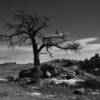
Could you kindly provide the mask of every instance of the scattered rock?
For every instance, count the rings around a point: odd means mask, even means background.
[[[74,96],[70,98],[68,99],[70,100],[77,100],[77,98],[78,97]]]
[[[98,90],[93,90],[89,88],[78,88],[80,89],[76,89],[73,93],[74,94],[81,95],[79,94],[90,95],[100,95],[100,91]]]
[[[33,96],[38,96],[42,95],[42,94],[38,92],[34,92],[30,93],[32,92],[27,92],[26,95]]]
[[[98,92],[92,92],[92,95],[99,95],[100,93]]]
[[[60,84],[63,83],[72,85],[76,85],[76,83],[81,81],[81,82],[85,80],[77,79],[72,79],[66,80],[68,79],[62,79],[52,78],[51,81],[52,81],[56,84]]]
[[[31,79],[29,78],[22,78],[18,80],[18,82],[20,85],[27,84],[31,82]]]
[[[77,89],[72,93],[78,95],[83,94],[87,93],[86,92],[84,88],[79,88],[81,89]]]
[[[50,98],[54,98],[55,96],[56,95],[47,94],[43,94],[39,92],[27,92],[26,95],[31,96],[36,96],[40,98],[46,99]]]
[[[8,79],[4,78],[0,78],[0,82],[8,82]]]

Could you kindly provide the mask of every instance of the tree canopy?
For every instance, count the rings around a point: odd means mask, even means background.
[[[36,15],[36,14],[34,15],[25,13],[23,10],[19,10],[15,13],[14,17],[16,20],[12,23],[7,23],[6,26],[10,31],[10,33],[1,34],[1,36],[0,34],[1,40],[5,40],[9,42],[9,44],[11,47],[20,46],[24,44],[31,44],[33,49],[34,61],[34,66],[36,66],[40,64],[40,62],[39,55],[40,55],[43,48],[46,48],[47,54],[48,52],[51,57],[50,47],[51,49],[51,47],[55,47],[65,50],[71,50],[76,51],[80,49],[80,44],[76,42],[72,41],[69,42],[68,37],[65,33],[61,33],[57,31],[54,31],[56,32],[52,34],[52,33],[48,35],[45,35],[42,30],[44,30],[48,27],[50,19],[48,17],[44,16]]]

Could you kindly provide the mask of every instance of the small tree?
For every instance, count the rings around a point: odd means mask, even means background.
[[[49,18],[44,16],[40,16],[27,14],[23,11],[21,10],[19,11],[17,11],[14,17],[16,18],[16,21],[13,23],[7,23],[6,27],[12,31],[8,34],[1,34],[1,39],[6,40],[9,42],[10,46],[15,47],[13,46],[18,46],[18,45],[20,46],[26,43],[29,43],[30,42],[32,46],[33,50],[34,60],[34,68],[35,66],[38,70],[39,69],[40,63],[39,55],[40,55],[43,48],[47,48],[46,49],[50,56],[51,56],[50,48],[53,47],[55,47],[66,50],[73,50],[75,51],[79,49],[80,47],[78,43],[72,42],[66,42],[68,41],[68,37],[63,33],[64,34],[60,34],[60,33],[56,31],[55,34],[51,34],[47,35],[42,33],[42,30],[46,28],[47,28],[49,20]]]

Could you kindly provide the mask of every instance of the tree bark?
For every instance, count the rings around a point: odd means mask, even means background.
[[[40,78],[42,74],[40,67],[40,64],[39,53],[35,39],[32,39],[32,44],[33,50],[34,60],[33,58],[34,62],[34,65],[32,70],[31,77],[34,81],[34,78],[36,80],[40,79]]]
[[[37,51],[33,51],[34,53],[34,67],[36,67],[40,66],[40,64],[39,53]]]
[[[35,39],[33,37],[32,41],[32,45],[34,58],[33,60],[34,62],[34,67],[36,67],[40,66],[40,64],[39,53]]]

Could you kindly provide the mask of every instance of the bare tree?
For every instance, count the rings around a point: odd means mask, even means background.
[[[34,67],[39,68],[38,66],[40,66],[40,62],[39,55],[40,55],[43,48],[46,48],[47,54],[48,52],[51,57],[50,47],[51,49],[51,47],[55,47],[65,50],[71,50],[78,51],[76,50],[80,49],[80,45],[78,43],[72,42],[68,42],[68,35],[67,37],[65,33],[61,34],[57,31],[53,34],[47,35],[42,33],[42,30],[48,27],[49,18],[44,16],[40,16],[36,15],[26,14],[24,11],[20,10],[21,11],[17,11],[14,17],[15,17],[16,21],[13,23],[7,23],[6,27],[9,29],[10,29],[10,33],[5,34],[1,34],[0,36],[2,40],[7,40],[12,47],[20,45],[18,46],[20,46],[26,43],[26,44],[30,42],[32,46],[33,50],[34,60]]]

